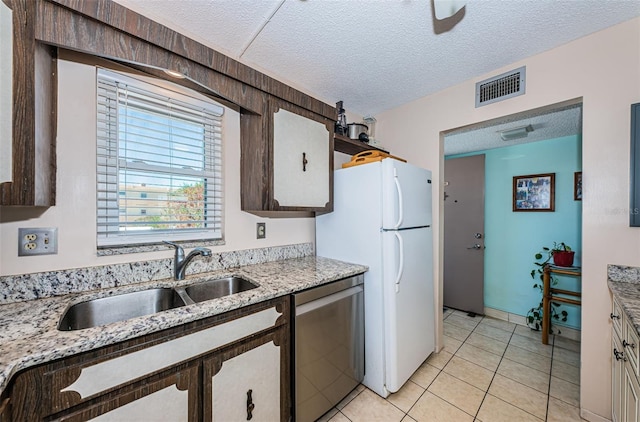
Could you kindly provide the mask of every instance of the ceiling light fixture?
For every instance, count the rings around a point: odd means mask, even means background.
[[[185,77],[185,75],[177,71],[170,70],[166,69],[163,70],[163,71],[170,76],[174,77],[175,78],[184,79]]]
[[[466,2],[469,0],[431,0],[431,7],[434,33],[437,35],[450,31],[463,19],[466,13]]]
[[[503,141],[508,141],[527,137],[529,132],[535,131],[533,127],[530,123],[529,125],[512,129],[506,130],[498,131]]]

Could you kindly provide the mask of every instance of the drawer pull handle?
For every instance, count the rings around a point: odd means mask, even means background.
[[[610,317],[612,320],[615,319],[619,320],[620,318],[620,316],[619,315],[615,315],[612,313],[611,312]]]
[[[306,166],[308,163],[308,161],[306,157],[306,153],[304,152],[303,151],[302,157],[303,171],[307,172],[306,171]]]
[[[255,406],[252,400],[252,391],[251,389],[247,391],[247,420],[251,420],[252,418],[252,413],[255,407]]]
[[[628,360],[624,357],[624,353],[622,352],[616,351],[618,350],[614,348],[613,352],[617,361],[622,360],[626,362]]]
[[[626,348],[628,346],[632,348],[633,349],[635,349],[635,344],[631,343],[629,343],[625,340],[623,340],[622,344],[624,345],[622,346]]]

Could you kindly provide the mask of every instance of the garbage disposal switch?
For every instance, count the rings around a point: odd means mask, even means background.
[[[351,392],[362,380],[364,376],[364,278],[361,274],[297,293],[293,295],[293,307],[294,323],[292,324],[294,349],[293,358],[295,370],[293,376],[295,401],[296,405],[295,412],[297,422],[314,421],[332,408]]]

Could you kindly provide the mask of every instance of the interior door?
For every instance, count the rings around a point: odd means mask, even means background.
[[[445,160],[444,169],[444,288],[444,306],[478,314],[484,314],[484,183],[485,155],[472,156]]]

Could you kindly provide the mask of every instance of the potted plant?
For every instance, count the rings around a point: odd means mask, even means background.
[[[554,242],[554,248],[551,249],[550,253],[556,266],[569,267],[573,266],[574,256],[575,252],[571,250],[571,248],[563,242],[559,244]]]
[[[558,243],[554,242],[553,247],[543,247],[541,252],[535,254],[535,263],[536,267],[530,273],[532,280],[540,279],[532,286],[540,291],[541,299],[537,307],[531,308],[528,312],[526,317],[527,325],[532,329],[538,331],[542,328],[543,310],[543,302],[542,298],[543,290],[543,271],[545,266],[553,259],[554,264],[560,266],[571,266],[573,263],[574,253],[569,246],[562,242]],[[560,309],[561,305],[555,302],[551,302],[550,310],[552,319],[558,321],[566,322],[568,314],[566,310]],[[554,276],[550,275],[550,282],[552,286],[557,285],[557,280]],[[550,332],[553,333],[553,329],[550,325]],[[557,334],[561,333],[558,329]]]

